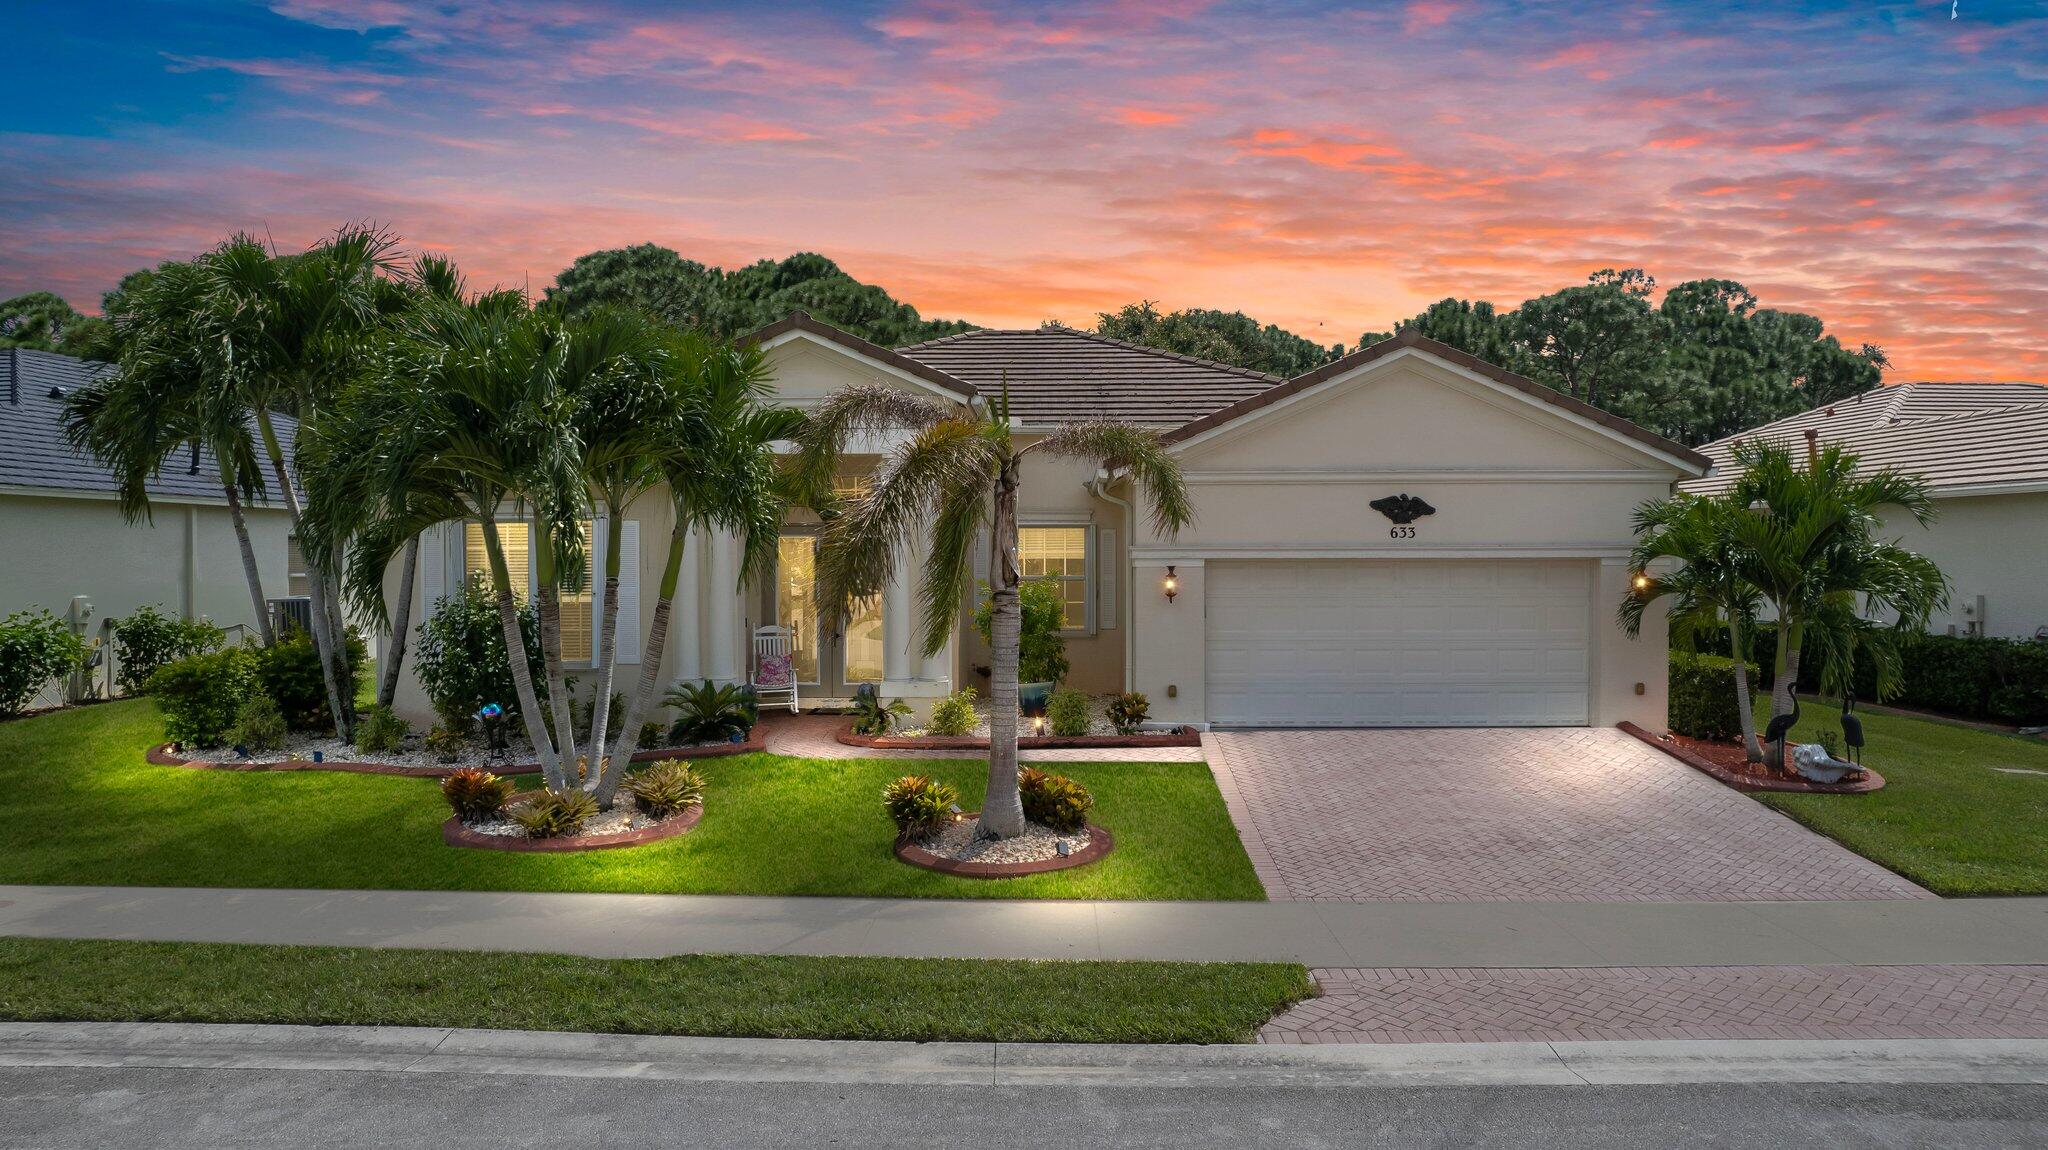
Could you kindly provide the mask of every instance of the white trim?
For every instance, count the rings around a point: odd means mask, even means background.
[[[1221,561],[1244,559],[1514,559],[1605,559],[1627,557],[1630,549],[1624,546],[1589,544],[1537,545],[1511,545],[1448,547],[1315,547],[1250,545],[1234,546],[1205,545],[1187,548],[1163,547],[1132,548],[1132,566],[1200,566],[1204,560]]]
[[[1928,494],[1934,499],[1979,497],[1998,495],[2048,493],[2048,479],[2002,483],[1991,483],[1932,488]]]
[[[974,397],[939,385],[910,372],[802,329],[792,329],[756,345],[764,354],[777,348],[800,341],[812,348],[824,349],[869,366],[895,379],[964,406]],[[823,399],[809,401],[778,398],[777,402],[796,407],[816,405]]]
[[[1655,473],[1639,470],[1546,471],[1519,469],[1448,469],[1427,471],[1363,471],[1341,470],[1241,471],[1187,472],[1183,480],[1190,485],[1241,484],[1272,484],[1305,485],[1405,483],[1467,484],[1512,482],[1517,484],[1546,483],[1659,483],[1665,480]]]
[[[6,484],[0,486],[0,496],[34,497],[113,504],[118,504],[118,497],[115,493],[72,489],[46,488]],[[227,508],[229,505],[225,498],[211,498],[194,496],[150,494],[149,501],[151,505],[193,506]],[[245,516],[260,513],[288,514],[283,504],[273,504],[256,500],[243,500],[242,505]]]
[[[1644,456],[1650,457],[1691,477],[1703,476],[1712,464],[1694,463],[1668,454],[1655,447],[1594,420],[1457,365],[1415,347],[1404,347],[1262,406],[1258,406],[1203,432],[1170,445],[1169,450],[1180,453],[1330,391],[1335,385],[1350,382],[1413,357],[1466,382],[1554,418],[1561,419],[1585,431]]]

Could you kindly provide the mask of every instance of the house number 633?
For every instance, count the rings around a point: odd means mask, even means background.
[[[1411,539],[1417,537],[1417,528],[1412,525],[1397,525],[1390,528],[1389,533],[1389,539]]]

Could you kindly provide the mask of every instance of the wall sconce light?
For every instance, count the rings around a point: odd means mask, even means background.
[[[1651,578],[1645,573],[1638,572],[1632,579],[1632,585],[1635,591],[1640,592],[1647,591],[1651,586]]]
[[[1173,601],[1178,592],[1176,569],[1175,565],[1167,565],[1163,586],[1163,590],[1166,598],[1169,603]]]

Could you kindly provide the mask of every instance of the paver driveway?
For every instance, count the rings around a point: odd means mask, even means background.
[[[1236,825],[1271,898],[1307,900],[1761,901],[1926,898],[1932,894],[1616,730],[1576,729],[1285,730],[1218,732],[1205,737],[1205,748]]]

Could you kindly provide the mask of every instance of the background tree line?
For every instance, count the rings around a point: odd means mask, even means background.
[[[1527,300],[1504,311],[1487,301],[1447,298],[1396,324],[1395,331],[1412,329],[1686,444],[1702,443],[1876,387],[1888,362],[1878,346],[1844,347],[1811,315],[1761,307],[1754,294],[1732,280],[1706,279],[1680,282],[1653,304],[1657,281],[1640,268],[1596,271],[1586,282]],[[876,285],[861,283],[824,256],[805,252],[728,271],[684,258],[669,248],[644,243],[580,256],[545,289],[546,299],[571,316],[605,304],[637,307],[681,328],[730,339],[800,310],[876,343],[897,347],[976,329],[964,320],[927,319]],[[1095,316],[1094,333],[1288,377],[1343,356],[1344,344],[1325,345],[1241,313],[1197,308],[1164,313],[1149,299]],[[42,347],[91,358],[119,359],[114,333],[104,319],[82,316],[52,292],[34,292],[0,303],[0,346]],[[151,271],[131,274],[102,300],[103,314],[120,314],[123,297],[140,289]],[[1365,347],[1392,334],[1367,330],[1353,347]]]

